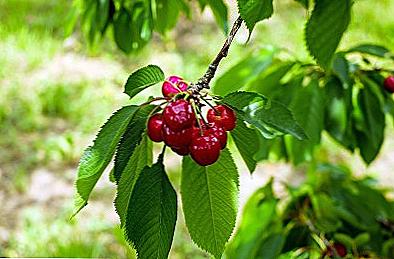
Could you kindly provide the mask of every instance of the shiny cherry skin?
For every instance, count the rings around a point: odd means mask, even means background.
[[[207,129],[209,133],[213,134],[219,141],[221,145],[221,149],[223,149],[226,147],[227,141],[227,132],[224,130],[225,129],[219,126],[213,125]]]
[[[192,138],[196,138],[205,134],[211,134],[215,136],[219,141],[221,145],[221,149],[223,149],[226,147],[227,141],[227,133],[222,127],[218,126],[213,123],[208,123],[206,126],[202,121],[201,125],[202,129],[202,135],[198,126],[194,126],[193,129]]]
[[[159,142],[163,141],[162,130],[163,121],[162,114],[155,114],[149,118],[147,128],[147,133],[150,139],[155,142]]]
[[[390,93],[394,93],[394,76],[391,75],[387,77],[384,81],[384,88]]]
[[[189,148],[191,156],[196,163],[202,166],[206,166],[210,165],[214,163],[218,160],[220,153],[221,146],[219,141],[214,135],[205,133],[201,136],[193,138]]]
[[[187,128],[180,131],[175,131],[170,128],[165,122],[162,127],[162,133],[165,144],[171,147],[181,147],[188,146],[190,143],[192,139],[192,128]]]
[[[190,153],[189,148],[188,146],[184,146],[180,147],[172,147],[171,149],[176,153],[181,156],[185,156],[189,154]]]
[[[223,127],[226,131],[230,131],[234,129],[236,125],[236,116],[233,110],[230,108],[224,105],[216,105],[218,106],[214,106],[215,110],[213,109],[208,110],[207,116],[207,120],[212,123],[214,123],[218,126],[219,126]]]
[[[177,94],[177,93],[182,92],[187,90],[188,84],[183,81],[183,78],[176,76],[170,76],[164,82],[162,86],[162,93],[164,97],[172,97]]]
[[[191,128],[193,126],[195,119],[195,115],[192,108],[191,104],[187,101],[182,99],[169,103],[164,109],[163,114],[163,119],[165,123],[171,130],[176,131],[180,131],[187,128]]]

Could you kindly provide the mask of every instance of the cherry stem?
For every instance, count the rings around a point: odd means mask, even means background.
[[[220,114],[216,108],[204,98],[202,97],[200,98],[211,108],[215,111],[216,115],[220,115]]]
[[[201,114],[197,111],[197,108],[194,100],[192,98],[191,102],[191,106],[192,104],[193,111],[195,115],[198,127],[199,127],[200,135],[201,137],[203,134],[203,132],[201,124],[199,118],[200,117],[202,118]]]
[[[215,75],[217,69],[221,61],[224,57],[227,57],[229,49],[231,45],[236,34],[242,25],[243,19],[239,16],[233,25],[229,35],[220,51],[215,58],[211,63],[208,68],[204,75],[196,82],[198,83],[191,83],[189,87],[192,92],[195,93],[199,92],[203,89],[209,89],[210,87],[209,85],[211,81]]]
[[[164,144],[163,147],[162,151],[159,156],[158,159],[158,163],[163,163],[165,151],[167,146],[168,145]]]
[[[175,84],[170,81],[166,80],[166,82],[170,83],[171,85],[172,86],[180,92],[182,92],[182,90],[178,87],[179,86]]]

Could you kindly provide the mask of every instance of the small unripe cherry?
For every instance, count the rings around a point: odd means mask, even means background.
[[[388,92],[393,93],[394,93],[394,76],[391,75],[387,77],[384,81],[384,87]]]
[[[230,131],[234,129],[236,125],[236,116],[233,110],[230,108],[224,105],[218,105],[214,107],[216,109],[212,109],[208,110],[207,116],[207,120],[212,123],[214,123],[218,126],[219,126],[223,127],[226,131]]]
[[[182,92],[187,90],[188,84],[184,82],[182,78],[177,76],[170,76],[164,82],[162,86],[162,93],[164,97],[172,97],[178,93]]]
[[[162,114],[155,114],[149,118],[147,128],[147,133],[150,139],[155,142],[159,142],[163,141],[162,130],[163,121]]]
[[[218,160],[220,153],[221,146],[219,141],[214,135],[210,134],[205,134],[196,138],[193,138],[189,148],[191,156],[196,163],[202,166],[210,165],[214,163]]]
[[[192,128],[187,128],[179,131],[175,131],[170,128],[165,122],[162,127],[162,134],[165,144],[171,147],[179,147],[188,146],[190,143],[192,139]]]
[[[179,147],[172,147],[171,149],[176,153],[181,156],[185,156],[189,154],[190,153],[189,148],[188,146],[183,146]]]
[[[195,115],[192,108],[191,104],[187,101],[182,99],[170,103],[164,108],[163,115],[163,119],[165,123],[168,127],[174,131],[180,131],[186,128],[190,128],[193,126],[195,119]]]

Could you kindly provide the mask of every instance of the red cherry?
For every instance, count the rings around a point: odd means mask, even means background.
[[[162,133],[165,144],[171,147],[180,147],[187,146],[190,144],[192,137],[192,128],[187,128],[180,131],[175,131],[170,128],[165,122],[162,127]]]
[[[155,142],[159,142],[163,141],[162,130],[163,121],[162,114],[155,114],[149,118],[147,128],[147,132],[150,139]]]
[[[180,131],[186,128],[190,128],[193,126],[195,119],[195,115],[192,108],[191,104],[187,101],[182,99],[169,103],[165,108],[163,114],[163,119],[169,128],[170,128],[174,131]]]
[[[193,139],[189,147],[190,152],[191,156],[195,161],[197,163],[202,166],[206,166],[214,163],[218,160],[221,146],[219,141],[214,135],[210,134],[206,134]]]
[[[187,146],[183,146],[181,147],[172,147],[171,149],[176,153],[179,155],[184,156],[188,155],[190,153],[189,151],[189,147]]]
[[[162,93],[164,97],[172,97],[176,94],[182,91],[182,92],[187,90],[188,84],[184,82],[182,78],[177,76],[171,76],[166,79],[162,86]]]
[[[391,75],[387,77],[384,81],[384,87],[388,92],[393,93],[394,93],[394,76]]]
[[[216,105],[218,106],[214,106],[215,110],[213,109],[208,110],[207,116],[207,120],[210,122],[214,123],[218,126],[219,126],[223,127],[226,131],[230,131],[234,129],[236,125],[236,117],[234,111],[230,108],[226,106],[222,105]]]
[[[335,253],[334,254],[334,249],[335,249],[337,254],[341,257],[345,257],[347,254],[347,250],[345,246],[343,244],[339,243],[334,243],[334,245],[328,247],[326,253],[324,253],[330,257],[334,257]]]
[[[214,135],[219,141],[221,145],[221,149],[223,149],[226,147],[227,141],[227,132],[222,127],[218,126],[214,125],[210,125],[209,129],[208,127],[208,132]]]

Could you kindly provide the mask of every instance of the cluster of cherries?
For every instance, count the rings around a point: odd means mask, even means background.
[[[236,117],[234,111],[228,107],[223,105],[212,106],[207,112],[206,121],[202,116],[199,108],[202,106],[194,97],[187,92],[188,85],[181,77],[175,76],[171,76],[162,84],[162,92],[167,101],[162,113],[157,113],[151,116],[148,121],[147,130],[148,135],[153,142],[163,142],[175,152],[181,156],[185,156],[190,154],[194,161],[203,167],[214,163],[218,160],[221,150],[226,147],[227,139],[227,131],[234,130],[236,123]]]

